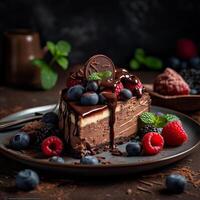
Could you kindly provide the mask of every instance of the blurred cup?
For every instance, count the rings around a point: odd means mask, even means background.
[[[4,33],[4,54],[5,79],[7,84],[14,86],[19,86],[25,88],[40,88],[40,76],[39,69],[31,64],[31,60],[35,58],[42,58],[44,53],[40,46],[40,40],[39,33],[26,29],[15,29],[17,30],[9,31]]]

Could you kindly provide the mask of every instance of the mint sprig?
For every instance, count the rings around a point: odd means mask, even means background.
[[[48,90],[54,87],[57,81],[58,77],[58,76],[54,68],[56,62],[63,70],[66,70],[67,69],[69,64],[68,57],[69,54],[71,50],[71,45],[67,42],[62,40],[55,43],[54,43],[50,41],[47,42],[46,46],[52,58],[51,59],[49,62],[47,62],[43,59],[34,59],[31,61],[33,65],[37,66],[40,70],[40,75],[42,88],[46,90]]]
[[[176,115],[170,114],[166,114],[162,116],[169,122],[173,121],[180,120]]]
[[[88,80],[92,81],[93,80],[94,81],[103,80],[108,78],[111,77],[112,73],[111,71],[103,71],[99,72],[95,72],[89,75]]]
[[[152,70],[159,70],[163,68],[163,64],[162,60],[156,57],[150,56],[146,56],[146,55],[143,49],[141,48],[137,48],[135,51],[133,59],[131,59],[130,64],[130,68],[133,70],[137,70],[141,68],[143,66]]]
[[[162,128],[163,127],[169,122],[177,120],[181,120],[176,116],[171,114],[166,114],[161,116],[151,112],[144,112],[140,117],[141,122],[145,125],[147,124],[152,125],[158,128]]]

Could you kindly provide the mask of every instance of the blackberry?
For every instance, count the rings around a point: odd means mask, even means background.
[[[35,134],[35,143],[36,145],[40,145],[45,138],[55,135],[57,135],[59,131],[52,126],[52,124],[45,124],[47,125],[43,127],[38,130]]]
[[[47,112],[49,113],[44,114],[42,118],[42,122],[46,123],[47,124],[54,124],[56,127],[58,124],[58,120],[59,122],[58,115],[56,113],[52,112]]]
[[[140,128],[139,133],[141,136],[142,138],[146,133],[151,132],[161,133],[162,129],[161,131],[161,128],[158,128],[151,125],[145,125],[144,127]]]

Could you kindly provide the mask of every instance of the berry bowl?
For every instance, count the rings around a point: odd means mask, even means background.
[[[200,95],[180,95],[170,96],[162,95],[158,93],[153,91],[153,84],[145,84],[144,86],[149,93],[151,97],[152,101],[152,104],[155,105],[170,108],[178,111],[185,112],[197,111],[200,110]]]

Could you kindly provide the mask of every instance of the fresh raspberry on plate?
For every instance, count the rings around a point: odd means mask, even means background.
[[[148,132],[150,133],[146,133],[143,138],[142,141],[143,150],[146,155],[154,155],[160,152],[163,148],[164,144],[164,140],[162,136],[158,133],[154,132]]]
[[[69,88],[76,85],[81,84],[81,80],[75,79],[69,78],[71,79],[68,79],[66,83],[66,87]]]
[[[188,136],[183,127],[180,121],[173,121],[168,123],[164,126],[161,134],[163,137],[166,144],[172,146],[179,146],[183,144],[184,142],[188,140]]]
[[[54,136],[51,136],[49,137],[44,140],[43,141],[41,147],[43,154],[47,156],[56,156],[60,155],[63,149],[63,142],[58,137]]]
[[[117,97],[118,97],[121,91],[124,87],[122,83],[120,82],[118,82],[115,87],[115,88],[114,92]]]

